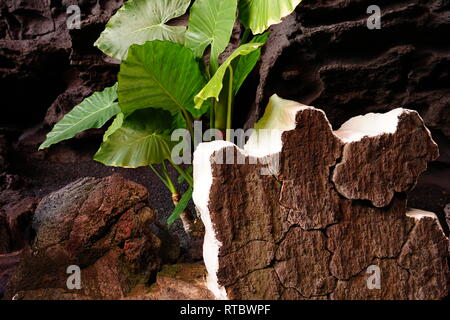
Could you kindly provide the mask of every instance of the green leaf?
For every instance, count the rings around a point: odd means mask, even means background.
[[[207,106],[200,110],[194,109],[194,97],[206,83],[206,79],[202,73],[200,66],[191,50],[181,45],[166,41],[152,41],[142,45],[133,45],[130,49],[128,57],[122,62],[121,69],[118,76],[119,80],[118,95],[122,111],[127,115],[138,109],[153,108],[162,108],[174,114],[189,111],[196,118],[204,114],[207,110]]]
[[[280,23],[282,18],[287,16],[292,13],[301,1],[302,0],[239,0],[239,9],[240,19],[246,28],[250,28],[253,34],[260,34],[267,30],[272,25]]]
[[[118,113],[120,112],[119,104],[116,102],[117,98],[117,83],[113,87],[107,88],[104,91],[95,93],[76,106],[60,120],[48,134],[46,139],[39,148],[39,150],[45,149],[54,144],[73,137],[78,133],[91,128],[100,128],[109,120]]]
[[[139,110],[123,120],[122,126],[109,136],[101,146],[94,159],[108,166],[135,168],[152,164],[160,164],[166,159],[170,159],[171,155],[171,151],[176,142],[171,141],[171,135],[172,131],[185,125],[179,116],[173,117],[169,112],[159,109],[148,109],[144,110]]]
[[[241,56],[238,60],[237,66],[234,70],[233,90],[234,96],[236,96],[243,83],[254,68],[259,60],[261,53],[261,47],[259,49],[247,55]],[[271,33],[267,32],[256,36],[252,39],[251,43],[263,43],[265,44],[270,34]]]
[[[124,114],[120,112],[115,118],[114,120],[110,126],[106,131],[103,137],[103,142],[107,140],[110,135],[111,135],[121,127],[123,123],[124,118]]]
[[[192,198],[193,189],[189,188],[183,195],[180,200],[178,204],[175,208],[171,215],[168,219],[167,223],[169,229],[173,223],[178,219],[181,214],[187,207],[189,203]]]
[[[218,56],[224,51],[228,45],[232,34],[233,27],[236,21],[237,4],[237,0],[197,0],[192,7],[190,11],[189,26],[186,36],[186,46],[192,49],[198,58],[202,57],[207,46],[211,45],[211,54],[210,63],[214,72],[218,67]]]
[[[110,20],[106,26],[106,28],[100,36],[95,45],[106,54],[114,58],[121,60],[125,58],[129,47],[133,44],[143,44],[148,41],[157,40],[167,40],[175,42],[184,43],[185,26],[170,26],[166,24],[169,20],[182,16],[187,10],[190,4],[190,0],[130,0],[124,4]]]
[[[235,58],[252,53],[263,45],[263,43],[249,43],[243,45],[236,49],[220,67],[208,83],[195,97],[195,108],[200,109],[205,101],[210,98],[214,98],[219,102],[219,96],[222,90],[223,86],[223,80],[225,76],[227,69]]]

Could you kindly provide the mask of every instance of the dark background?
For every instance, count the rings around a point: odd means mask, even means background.
[[[373,111],[382,112],[400,107],[413,109],[419,111],[440,147],[441,155],[421,178],[416,188],[410,193],[409,206],[436,212],[447,232],[444,209],[450,198],[450,0],[404,1],[380,0],[303,0],[297,10],[280,25],[274,27],[260,64],[243,89],[238,100],[236,124],[250,126],[261,115],[269,97],[274,93],[286,98],[324,109],[335,129],[351,117]],[[54,123],[91,93],[111,85],[116,81],[118,66],[92,46],[110,17],[122,4],[123,0],[2,0],[0,5],[0,207],[9,201],[1,196],[2,190],[13,189],[25,195],[41,197],[80,177],[89,176],[103,177],[117,171],[149,188],[151,203],[163,219],[171,212],[170,197],[149,169],[135,169],[131,170],[108,168],[91,160],[101,141],[101,132],[94,130],[81,134],[75,139],[38,153],[37,148]],[[66,8],[72,4],[80,5],[82,15],[82,29],[69,31],[66,26]],[[365,24],[369,15],[365,11],[374,3],[382,9],[381,30],[369,30]]]

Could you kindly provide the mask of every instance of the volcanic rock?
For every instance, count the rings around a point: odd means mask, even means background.
[[[215,299],[211,292],[207,289],[205,280],[206,276],[206,270],[202,262],[189,264],[189,263],[169,265],[164,267],[157,275],[156,283],[149,288],[147,287],[137,286],[127,299],[132,300],[208,300]]]
[[[6,288],[19,263],[20,259],[20,251],[6,254],[0,254],[0,300],[3,296]]]
[[[160,260],[159,256],[160,240],[150,232],[150,225],[155,221],[156,215],[147,205],[148,192],[145,188],[118,175],[114,175],[103,179],[93,178],[80,179],[44,198],[39,204],[34,215],[32,225],[36,235],[31,246],[23,251],[20,264],[12,279],[5,296],[8,300],[15,296],[19,299],[83,299],[87,297],[93,299],[117,299],[126,296],[137,283],[146,283],[160,269]],[[81,271],[81,289],[69,289],[66,283],[70,275],[67,270],[69,266],[78,266]]]
[[[256,101],[261,115],[268,100],[275,93],[287,98],[323,108],[333,125],[337,127],[353,116],[370,112],[387,112],[400,106],[420,112],[427,126],[449,137],[450,133],[448,101],[450,56],[445,49],[447,44],[440,34],[450,31],[450,22],[448,18],[450,7],[449,3],[438,0],[432,0],[424,2],[385,2],[378,4],[381,10],[381,29],[372,30],[367,27],[367,21],[371,15],[367,13],[367,8],[374,4],[369,0],[332,0],[325,3],[318,0],[303,0],[294,13],[278,25],[274,26],[262,59],[258,92]]]
[[[4,254],[5,253],[10,252],[11,243],[10,239],[9,230],[7,222],[7,220],[4,214],[0,213],[0,254]]]
[[[279,160],[279,168],[270,175],[260,174],[269,166],[249,148],[242,150],[228,142],[201,143],[194,155],[194,199],[206,228],[204,258],[208,273],[208,287],[217,299],[443,299],[449,292],[447,256],[447,239],[435,215],[427,212],[407,209],[405,192],[412,188],[428,163],[438,157],[437,147],[417,112],[400,108],[383,115],[369,114],[362,118],[354,118],[334,132],[323,111],[298,104],[292,130],[284,131],[278,142],[266,141],[280,146],[281,152],[270,157]],[[380,270],[380,288],[374,288],[370,285],[372,269]],[[273,96],[271,104],[281,99]]]
[[[0,136],[0,172],[2,172],[7,169],[8,165],[8,161],[9,143],[5,136],[1,135]]]
[[[364,117],[355,117],[348,121],[335,133],[347,142],[344,148],[342,159],[334,170],[333,181],[339,193],[349,199],[370,200],[376,207],[385,207],[390,203],[395,193],[406,192],[414,187],[420,174],[426,170],[428,162],[438,158],[439,154],[438,147],[430,138],[430,131],[423,125],[423,121],[417,112],[412,112],[396,109],[386,114],[382,115],[369,114]],[[374,124],[385,128],[386,132],[380,135],[378,131],[370,132],[366,131]],[[398,118],[393,123],[389,120]],[[355,126],[359,131],[355,132]],[[355,176],[355,172],[361,173]]]
[[[11,247],[9,251],[16,251],[22,249],[27,243],[31,236],[30,233],[30,227],[34,212],[39,202],[39,198],[29,197],[21,197],[17,202],[10,202],[0,208],[0,212],[4,214],[9,231]]]
[[[438,0],[422,1],[384,1],[376,4],[381,8],[381,29],[370,30],[366,24],[371,15],[366,10],[375,3],[369,0],[331,0],[326,2],[318,0],[303,0],[292,15],[286,17],[282,23],[271,27],[271,33],[263,52],[257,71],[246,82],[238,98],[238,104],[242,106],[253,105],[253,109],[238,108],[234,120],[240,127],[249,128],[262,116],[269,98],[274,94],[323,109],[335,130],[352,117],[371,112],[386,112],[401,107],[418,111],[439,146],[441,156],[429,165],[429,169],[418,182],[418,187],[409,192],[410,203],[415,207],[436,213],[442,224],[445,220],[444,207],[450,200],[450,179],[444,179],[449,176],[450,128],[450,55],[447,42],[441,35],[450,32],[450,2]]]

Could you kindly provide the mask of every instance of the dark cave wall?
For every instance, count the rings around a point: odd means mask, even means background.
[[[258,70],[252,76],[238,100],[237,123],[244,125],[244,118],[250,124],[260,116],[270,95],[276,93],[283,97],[324,109],[335,128],[353,116],[372,111],[384,111],[399,107],[418,110],[432,131],[434,139],[440,144],[441,156],[421,179],[415,191],[410,194],[410,205],[434,211],[443,217],[443,209],[450,200],[450,110],[449,106],[450,94],[450,0],[406,1],[370,0],[303,0],[299,8],[280,25],[274,27]],[[0,125],[0,139],[5,147],[0,147],[0,158],[4,159],[0,172],[7,166],[9,171],[25,178],[32,173],[28,187],[41,193],[56,189],[55,182],[60,186],[82,176],[100,176],[110,174],[110,169],[87,161],[100,140],[84,138],[68,142],[44,152],[36,153],[36,148],[54,123],[86,96],[115,82],[119,67],[92,45],[115,10],[121,6],[123,0],[2,0],[0,4],[0,88],[2,95]],[[81,9],[81,30],[68,30],[66,26],[66,7],[77,3]],[[368,5],[377,4],[382,9],[381,30],[369,30],[366,25]],[[55,163],[59,163],[58,174],[54,173]],[[144,176],[138,169],[132,176]]]
[[[22,129],[43,123],[52,125],[74,106],[91,93],[115,82],[118,66],[111,63],[93,44],[113,12],[122,5],[123,0],[100,0],[96,1],[86,0],[3,0],[0,4],[0,86],[2,90],[2,115],[0,125],[15,129]],[[68,30],[66,8],[73,4],[79,5],[81,10],[81,29]]]
[[[349,118],[362,112],[385,111],[400,107],[413,109],[420,112],[429,127],[449,137],[450,129],[449,93],[450,89],[450,41],[448,37],[450,30],[450,1],[445,0],[409,1],[394,1],[338,0],[321,1],[315,0],[304,0],[295,14],[288,19],[283,26],[275,27],[275,38],[281,28],[287,37],[286,46],[275,60],[269,60],[272,67],[268,73],[264,73],[258,101],[265,102],[271,94],[275,93],[324,109],[334,125],[338,126]],[[380,6],[382,13],[380,30],[370,30],[367,26],[367,20],[370,15],[365,12],[372,3]]]

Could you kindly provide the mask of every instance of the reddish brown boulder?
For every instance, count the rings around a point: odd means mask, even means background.
[[[148,192],[145,188],[118,175],[114,175],[103,179],[93,178],[81,179],[45,197],[39,204],[33,219],[33,226],[36,236],[31,247],[24,250],[21,261],[6,291],[5,298],[30,299],[116,299],[124,297],[130,293],[131,289],[139,283],[146,283],[160,269],[160,260],[159,256],[160,240],[150,232],[150,226],[155,221],[156,215],[147,205]],[[81,289],[68,288],[67,283],[69,276],[68,267],[74,265],[80,267]]]
[[[292,130],[283,131],[280,139],[279,170],[272,175],[262,175],[260,171],[268,166],[252,156],[251,147],[244,152],[229,142],[216,142],[201,144],[194,155],[194,199],[206,228],[204,258],[208,273],[208,287],[217,299],[442,299],[448,292],[447,240],[434,214],[407,210],[404,192],[413,188],[419,174],[425,170],[427,162],[436,158],[438,154],[436,145],[416,112],[400,109],[385,115],[369,115],[361,119],[352,120],[334,133],[324,113],[320,110],[298,104]],[[230,160],[225,158],[226,154],[235,156]],[[371,200],[378,208],[362,198]]]

